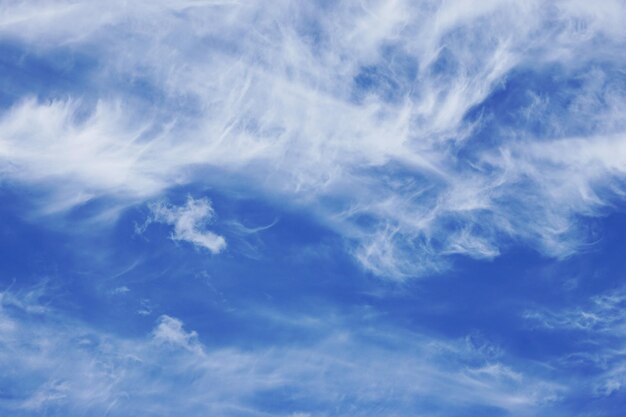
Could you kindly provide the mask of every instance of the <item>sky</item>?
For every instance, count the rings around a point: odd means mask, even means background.
[[[620,0],[481,0],[239,1],[223,0],[0,0],[0,416],[124,416],[311,417],[337,416],[432,417],[623,417],[626,413],[626,63],[626,3]]]

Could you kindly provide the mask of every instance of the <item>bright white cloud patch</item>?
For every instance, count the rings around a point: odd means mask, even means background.
[[[173,226],[173,232],[170,237],[176,241],[186,241],[198,247],[204,248],[215,254],[220,252],[227,246],[224,237],[203,229],[205,225],[214,217],[214,211],[210,202],[208,199],[194,199],[189,196],[185,204],[179,207],[171,206],[164,202],[158,202],[150,205],[151,215],[146,226],[151,222],[157,222],[167,224]]]
[[[626,127],[621,116],[626,108],[626,89],[613,81],[609,69],[624,66],[626,5],[614,0],[599,5],[579,1],[370,1],[342,3],[159,1],[3,2],[0,37],[46,56],[70,50],[96,63],[87,73],[84,88],[45,100],[18,100],[0,118],[0,170],[5,178],[36,185],[45,184],[52,191],[45,210],[61,210],[99,196],[115,196],[121,204],[153,197],[169,186],[202,181],[218,187],[227,175],[271,198],[299,206],[346,238],[362,266],[380,275],[401,278],[443,270],[454,253],[483,259],[496,256],[509,241],[522,241],[550,256],[563,257],[575,252],[587,239],[578,216],[595,216],[603,205],[624,195],[619,183],[624,177]],[[469,115],[518,77],[539,75],[555,70],[536,82],[536,88],[513,93],[526,104],[507,108],[518,123],[509,123],[482,108],[479,115]],[[181,238],[216,251],[222,248],[218,238],[183,227]],[[548,84],[563,76],[576,82],[556,86]],[[197,174],[204,168],[214,169],[219,175]]]

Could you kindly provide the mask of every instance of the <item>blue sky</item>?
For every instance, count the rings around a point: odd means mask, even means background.
[[[179,0],[125,1],[0,1],[0,355],[0,414],[14,416],[229,416],[622,417],[626,408],[626,240],[626,72],[626,6],[620,1],[461,0],[332,2]]]

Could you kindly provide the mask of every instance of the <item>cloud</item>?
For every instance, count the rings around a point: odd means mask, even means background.
[[[624,193],[616,185],[624,176],[622,151],[626,129],[620,116],[626,104],[626,93],[619,73],[609,69],[622,67],[626,31],[618,23],[626,17],[626,8],[616,0],[598,6],[579,1],[484,1],[479,5],[458,1],[369,1],[357,3],[295,5],[287,1],[272,4],[181,0],[165,2],[59,2],[5,2],[0,23],[0,38],[51,62],[63,50],[95,64],[86,71],[80,91],[50,92],[50,98],[28,98],[27,91],[5,109],[0,120],[0,171],[6,180],[48,189],[43,212],[62,211],[103,195],[122,207],[156,198],[167,188],[198,182],[217,187],[246,187],[265,198],[300,208],[344,237],[357,260],[373,273],[398,279],[431,274],[450,267],[454,254],[482,259],[495,257],[511,243],[522,242],[559,259],[575,253],[588,242],[583,217],[598,215]],[[219,247],[207,241],[199,245]]]
[[[201,348],[197,339],[197,334],[195,331],[187,332],[183,329],[183,323],[177,319],[163,314],[158,320],[158,323],[156,327],[153,331],[153,337],[155,341],[162,343],[175,345],[190,350],[201,352]]]
[[[352,325],[348,316],[334,316],[333,320],[316,320],[314,325],[322,324],[321,333],[306,343],[289,343],[243,348],[210,344],[211,334],[201,335],[190,329],[179,319],[165,315],[160,316],[152,331],[144,337],[127,338],[100,331],[50,308],[45,314],[38,311],[32,298],[20,294],[11,296],[24,299],[19,305],[29,304],[29,308],[2,305],[0,320],[12,320],[13,328],[0,339],[0,369],[3,373],[2,388],[13,393],[0,399],[0,409],[19,417],[46,413],[51,415],[94,414],[147,416],[180,413],[190,416],[213,414],[227,416],[298,415],[370,415],[374,409],[385,415],[405,415],[415,413],[445,415],[474,406],[492,407],[516,415],[541,415],[542,408],[558,400],[564,388],[532,374],[533,366],[516,364],[501,352],[497,358],[462,340],[445,340],[395,329],[374,329]],[[279,319],[292,321],[295,326],[306,328],[312,321],[278,312]],[[428,409],[432,399],[442,405],[436,409]],[[268,397],[279,408],[272,408],[264,401]]]
[[[622,310],[626,304],[626,289],[621,289],[592,297],[587,306],[559,311],[550,311],[530,310],[525,313],[525,318],[535,322],[541,326],[550,329],[570,329],[597,332],[613,332],[616,328],[620,328],[626,319],[626,313]]]
[[[561,370],[585,370],[585,377],[580,381],[575,381],[579,386],[584,387],[583,392],[590,393],[596,397],[608,396],[621,390],[626,381],[626,362],[623,357],[626,346],[626,314],[624,308],[626,304],[626,288],[617,288],[591,297],[583,303],[574,307],[559,309],[530,309],[524,313],[524,317],[533,328],[558,334],[575,332],[578,336],[570,337],[575,342],[562,355],[551,361],[551,366]]]
[[[157,202],[150,205],[151,216],[143,227],[147,227],[150,223],[154,222],[163,223],[175,227],[170,239],[177,241],[187,241],[198,247],[205,248],[215,255],[225,249],[226,245],[225,238],[210,231],[202,230],[202,226],[213,218],[214,212],[210,201],[204,198],[196,200],[189,196],[186,201],[185,205],[180,207],[171,206],[163,202]]]
[[[114,288],[110,292],[110,294],[115,295],[122,295],[126,294],[131,291],[130,290],[127,286],[122,286]]]

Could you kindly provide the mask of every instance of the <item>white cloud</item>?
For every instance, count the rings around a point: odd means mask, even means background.
[[[117,287],[110,291],[111,294],[114,295],[122,295],[126,294],[131,291],[130,290],[127,286],[119,286],[121,287]]]
[[[155,341],[162,343],[176,345],[191,350],[202,351],[197,339],[197,334],[195,331],[187,332],[183,329],[183,323],[177,319],[163,314],[158,320],[157,326],[153,331],[153,337]]]
[[[626,289],[623,288],[618,290],[613,291],[592,297],[589,301],[586,306],[581,306],[571,309],[565,309],[560,311],[540,310],[530,310],[525,313],[524,317],[542,327],[550,329],[572,329],[602,333],[612,333],[622,328],[626,321],[626,311],[623,310],[626,305]],[[622,329],[619,333],[623,333]]]
[[[626,107],[626,92],[598,69],[584,69],[599,59],[621,68],[626,31],[618,24],[626,18],[626,6],[613,0],[600,6],[574,0],[557,2],[492,0],[473,4],[462,1],[371,1],[318,6],[288,2],[193,2],[181,1],[121,2],[5,2],[0,20],[0,37],[43,55],[68,48],[97,62],[78,98],[72,91],[53,101],[26,99],[14,104],[0,119],[0,171],[4,178],[50,189],[45,211],[62,210],[98,196],[114,196],[119,205],[155,198],[166,188],[196,181],[227,188],[235,180],[270,198],[299,206],[346,238],[363,266],[378,274],[401,279],[447,268],[451,253],[481,258],[496,257],[507,242],[520,240],[551,256],[563,257],[578,251],[586,236],[578,226],[579,216],[596,215],[600,206],[623,195],[610,187],[624,176],[622,154],[626,128],[620,115]],[[486,120],[468,121],[464,117],[519,70],[541,73],[556,63],[566,74],[588,73],[580,94],[562,114],[552,118],[547,110],[559,105],[547,93],[517,115],[546,121],[548,136],[537,137],[531,128],[473,136]],[[219,250],[220,245],[208,234],[186,236],[202,246]],[[147,86],[151,99],[141,89],[129,88],[122,80]]]
[[[619,288],[592,297],[584,303],[571,308],[557,309],[531,309],[525,312],[523,316],[531,326],[545,331],[558,332],[577,332],[581,334],[571,351],[552,361],[551,366],[564,369],[568,369],[580,367],[587,370],[588,376],[579,384],[589,386],[588,391],[598,396],[606,396],[621,390],[626,381],[626,362],[624,358],[626,347],[626,288]]]
[[[214,212],[211,203],[208,199],[200,199],[196,200],[189,196],[184,206],[177,207],[169,205],[163,202],[152,203],[150,207],[152,214],[145,226],[152,222],[158,222],[174,226],[174,230],[170,238],[176,241],[187,241],[199,247],[204,248],[215,254],[220,252],[226,248],[226,240],[221,236],[206,230],[202,230],[204,224],[210,221],[214,217]]]
[[[199,335],[175,317],[161,316],[150,334],[145,337],[125,338],[97,331],[54,310],[39,314],[33,309],[0,309],[0,319],[11,319],[15,325],[11,335],[0,338],[0,370],[5,376],[1,382],[21,387],[13,396],[0,398],[0,409],[17,416],[35,413],[82,414],[118,416],[183,414],[187,416],[237,415],[263,416],[269,413],[257,399],[266,396],[279,399],[283,392],[290,392],[290,405],[277,415],[323,415],[332,408],[335,414],[370,415],[373,408],[387,415],[404,415],[419,411],[419,405],[437,399],[443,407],[438,415],[448,415],[469,406],[495,407],[516,415],[541,415],[542,407],[556,400],[564,388],[533,374],[536,369],[532,364],[513,365],[503,352],[496,358],[468,345],[465,340],[445,340],[389,328],[354,327],[347,316],[314,317],[318,336],[306,343],[268,344],[260,341],[245,349],[202,342],[201,337],[211,340],[211,334]],[[278,312],[277,320],[289,320],[304,331],[312,322],[305,317],[295,317]]]

